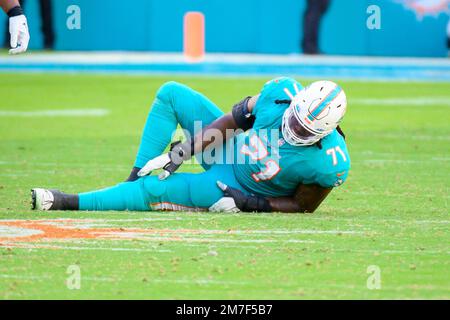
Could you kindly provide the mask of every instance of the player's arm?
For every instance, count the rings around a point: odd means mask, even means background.
[[[10,54],[18,54],[26,51],[27,49],[30,37],[28,29],[27,20],[25,16],[18,0],[0,0],[0,5],[4,12],[8,15],[9,19],[10,44],[11,48],[9,51]]]
[[[259,95],[251,97],[247,97],[242,100],[233,106],[232,112],[228,113],[217,119],[205,128],[194,137],[194,145],[193,154],[201,152],[211,145],[219,145],[234,136],[239,129],[245,131],[251,128],[256,118],[252,115],[252,111],[258,99]],[[210,136],[222,138],[222,140],[211,139]],[[222,133],[219,135],[215,135],[211,133],[213,131]],[[230,131],[234,133],[230,135],[226,133],[230,132]]]
[[[228,186],[219,181],[217,181],[218,186],[224,193],[224,197],[222,198],[209,208],[209,211],[216,212],[235,212],[239,211],[248,212],[273,212],[296,213],[312,213],[326,197],[333,188],[324,188],[318,185],[299,185],[294,195],[290,197],[283,197],[267,198],[256,195],[247,195],[237,189]]]
[[[304,185],[302,184],[297,187],[295,194],[291,197],[266,198],[269,203],[272,211],[278,212],[297,213],[310,213],[314,212],[317,208],[327,196],[331,192],[332,188],[324,188],[318,185],[311,184],[309,185]]]
[[[181,166],[182,162],[190,159],[195,154],[203,151],[208,147],[216,145],[220,145],[238,133],[247,130],[252,127],[255,120],[252,111],[258,99],[259,95],[251,97],[247,97],[233,106],[232,112],[226,114],[217,119],[204,128],[191,139],[183,143],[177,142],[172,144],[170,152],[157,157],[148,161],[146,165],[138,172],[138,176],[143,176],[147,175],[154,170],[163,168],[165,170],[159,175],[160,179],[164,179],[177,170]]]
[[[20,6],[20,4],[18,0],[0,0],[0,5],[4,12],[7,13],[8,13],[8,11],[17,6]]]

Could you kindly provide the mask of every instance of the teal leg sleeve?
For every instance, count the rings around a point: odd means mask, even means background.
[[[194,135],[197,128],[194,122],[199,121],[201,122],[200,128],[207,126],[223,114],[221,110],[203,95],[184,85],[174,82],[168,82],[161,87],[158,91],[145,125],[143,132],[139,149],[136,158],[134,166],[140,168],[144,166],[147,161],[163,153],[165,149],[170,142],[178,124],[189,133],[190,137]]]
[[[216,181],[219,180],[232,187],[237,188],[246,193],[248,192],[237,182],[231,165],[219,164],[215,164],[207,171],[198,174],[188,173],[176,173],[172,175],[165,180],[160,181],[157,176],[147,176],[139,179],[133,182],[125,182],[112,187],[96,191],[79,194],[79,210],[126,210],[141,211],[152,210],[181,211],[205,211],[213,204],[223,196],[223,192],[217,187]]]
[[[246,193],[248,193],[236,180],[233,170],[232,165],[221,165],[215,164],[208,170],[204,172],[195,174],[191,173],[176,173],[170,176],[165,181],[147,180],[145,184],[147,190],[153,194],[150,205],[153,210],[186,211],[205,211],[223,196],[223,192],[219,188],[216,182],[219,180],[232,187],[237,188]]]
[[[115,186],[91,192],[83,193],[79,194],[79,210],[97,211],[116,210],[125,210],[142,211],[149,210],[148,202],[149,198],[145,191],[143,179],[139,179],[133,182],[127,182],[121,183]]]

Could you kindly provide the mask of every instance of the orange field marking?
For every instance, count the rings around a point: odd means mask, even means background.
[[[179,229],[174,230],[168,229],[153,229],[131,228],[124,228],[120,227],[114,228],[106,228],[80,227],[75,224],[80,223],[89,223],[89,220],[75,220],[16,220],[0,221],[0,227],[10,227],[27,231],[39,231],[39,233],[29,235],[26,233],[9,236],[0,235],[0,247],[5,242],[33,242],[53,240],[74,239],[134,239],[142,235],[158,235],[162,236],[171,235],[175,240],[177,234],[198,234],[205,233],[201,230]]]
[[[165,242],[208,243],[212,242],[221,243],[233,242],[240,243],[292,242],[301,243],[314,243],[315,241],[308,239],[284,239],[275,237],[290,234],[312,234],[359,233],[354,231],[301,229],[291,230],[235,230],[229,229],[225,230],[197,229],[174,229],[146,227],[141,228],[131,227],[113,227],[108,223],[108,219],[44,219],[40,220],[0,220],[0,247],[11,248],[49,248],[60,249],[61,247],[47,242],[65,242],[85,240],[88,242],[98,240],[106,241],[111,240],[140,240],[152,242]],[[122,221],[113,219],[110,223]],[[123,224],[130,221],[123,219]]]

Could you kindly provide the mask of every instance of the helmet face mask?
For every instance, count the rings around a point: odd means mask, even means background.
[[[284,140],[293,146],[301,146],[312,145],[329,134],[335,129],[342,119],[345,113],[347,104],[345,94],[339,86],[330,81],[317,81],[306,87],[297,94],[283,115],[282,132]]]
[[[320,140],[319,136],[310,131],[299,122],[293,111],[293,108],[289,107],[285,112],[283,116],[282,133],[285,141],[292,145],[311,145],[315,143]]]

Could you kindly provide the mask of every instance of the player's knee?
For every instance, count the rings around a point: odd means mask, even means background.
[[[173,102],[174,99],[179,92],[184,89],[184,86],[177,82],[173,81],[169,81],[169,82],[164,83],[159,89],[157,93],[157,98],[164,102]]]
[[[159,197],[165,193],[167,188],[167,184],[166,180],[162,180],[162,181],[157,178],[157,176],[147,176],[140,179],[138,179],[142,181],[143,189],[147,195],[148,195],[153,198],[155,197]]]

